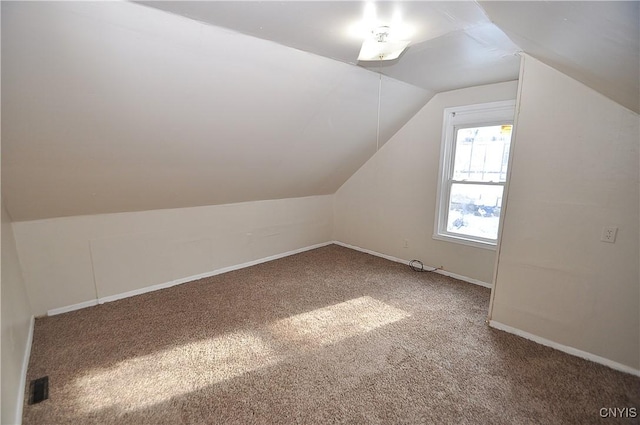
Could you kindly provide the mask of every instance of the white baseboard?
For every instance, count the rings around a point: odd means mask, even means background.
[[[434,272],[439,274],[463,281],[480,286],[491,289],[493,284],[485,282],[472,278],[460,275],[444,270],[435,270]],[[433,268],[435,267],[430,267]]]
[[[233,271],[307,251],[334,244],[359,251],[386,259],[392,261],[408,265],[411,260],[405,260],[341,242],[339,241],[329,241],[322,243],[313,245],[282,253],[247,262],[214,270],[213,271],[174,280],[122,293],[102,297],[63,307],[48,310],[47,315],[52,316],[97,305],[167,288],[188,282]],[[481,286],[491,288],[490,284],[471,278],[442,270],[435,270],[436,273]],[[434,268],[431,265],[426,267]]]
[[[59,308],[52,309],[47,311],[47,316],[52,316],[68,312],[85,308],[93,306],[98,305],[98,300],[91,300],[67,306]]]
[[[501,323],[494,320],[489,320],[489,326],[499,330],[504,331],[552,348],[574,356],[598,363],[616,370],[634,375],[640,377],[640,370],[631,367],[597,355],[568,346],[549,340],[544,338]]]
[[[16,409],[16,416],[17,424],[20,425],[22,421],[24,398],[26,387],[27,374],[33,340],[35,321],[35,317],[32,315],[30,319],[29,331],[28,332],[26,344],[26,350],[23,359],[20,379],[18,391],[18,397]]]
[[[356,246],[347,244],[339,241],[333,241],[334,244],[383,258],[392,261],[407,265],[412,261],[402,259],[384,254]],[[460,275],[444,270],[437,269],[439,270],[434,270],[434,272],[439,274],[457,279],[465,282],[470,283],[488,288],[492,288],[492,284],[475,279]],[[432,269],[436,268],[434,266],[430,266],[425,264],[425,267]]]
[[[233,271],[274,260],[282,258],[329,245],[333,243],[332,241],[322,243],[313,245],[247,262],[240,264],[213,270],[213,271],[178,279],[171,281],[142,288],[118,294],[101,297],[95,300],[91,300],[68,306],[49,310],[46,315],[51,316],[117,300],[167,288],[192,281]]]

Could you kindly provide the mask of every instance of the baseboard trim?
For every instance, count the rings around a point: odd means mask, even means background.
[[[532,341],[537,343],[566,353],[578,357],[606,366],[612,369],[640,377],[640,370],[631,367],[597,355],[568,346],[558,343],[513,327],[504,324],[491,319],[488,326]]]
[[[412,261],[410,260],[406,260],[391,256],[367,249],[337,241],[333,241],[334,244],[362,252],[396,262],[407,265]],[[433,272],[469,283],[488,288],[492,288],[491,284],[479,280],[454,273],[444,270],[436,270]],[[435,266],[424,265],[432,270]]]
[[[22,425],[22,420],[24,400],[28,368],[33,341],[35,322],[35,316],[32,315],[30,319],[29,331],[28,332],[26,344],[26,350],[23,359],[22,367],[18,391],[19,396],[16,408],[16,416],[15,416],[18,425]]]
[[[81,309],[93,306],[98,305],[98,300],[91,300],[67,306],[59,308],[52,309],[47,311],[47,316],[52,316],[64,313]]]
[[[182,278],[167,282],[117,294],[101,297],[95,300],[87,301],[72,305],[54,309],[48,311],[46,315],[51,316],[101,304],[167,288],[196,280],[214,276],[282,258],[333,244],[332,241],[322,243],[313,245],[282,253],[239,264],[218,269],[208,272]]]
[[[490,289],[492,288],[492,284],[472,278],[457,274],[444,270],[435,270],[436,273],[456,279],[469,283],[480,286]]]

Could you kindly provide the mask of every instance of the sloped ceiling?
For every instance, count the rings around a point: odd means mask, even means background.
[[[173,2],[2,2],[2,197],[14,220],[219,204],[332,193],[437,92],[517,79],[519,67],[518,50],[526,51],[636,112],[639,108],[638,2],[376,2],[377,16],[384,25],[397,10],[415,30],[410,47],[398,60],[384,63],[356,63],[361,41],[351,28],[362,18],[364,2],[218,2]]]
[[[493,21],[521,48],[529,54],[568,75],[637,113],[640,112],[640,1],[557,1],[505,2],[481,1],[481,5]]]
[[[400,59],[392,62],[358,64],[405,82],[436,92],[518,78],[519,59],[514,54],[522,50],[632,110],[640,113],[640,1],[395,1],[374,3],[380,24],[389,24],[395,12],[400,12],[402,21],[416,29],[410,46]],[[273,41],[355,65],[362,39],[351,32],[353,24],[362,18],[366,2],[296,1],[237,2],[164,1],[143,3],[150,6]]]
[[[2,196],[14,221],[76,215],[208,205],[334,193],[360,166],[432,96],[432,92],[343,63],[136,4],[121,2],[42,2],[2,3]],[[379,135],[377,121],[379,88],[381,100]]]
[[[519,49],[486,15],[481,7],[474,1],[399,1],[374,3],[376,20],[381,25],[391,24],[397,12],[403,23],[413,29],[410,46],[399,60],[387,62],[356,62],[362,42],[362,33],[356,30],[358,23],[362,21],[367,3],[359,1],[149,1],[142,4],[211,24],[224,27],[347,63],[358,65],[435,92],[517,79],[520,61],[516,54]]]

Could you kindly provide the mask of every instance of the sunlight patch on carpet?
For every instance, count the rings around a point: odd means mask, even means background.
[[[407,312],[393,307],[368,296],[363,296],[352,300],[304,313],[278,321],[267,327],[278,340],[296,345],[300,349],[309,349],[339,342],[345,339],[366,333],[380,327],[400,320],[410,316]]]
[[[252,332],[238,331],[214,338],[198,341],[151,354],[125,360],[110,368],[91,371],[76,381],[78,400],[77,407],[85,413],[103,409],[116,407],[121,411],[135,410],[168,400],[175,396],[189,393],[217,382],[227,380],[253,370],[273,364],[280,360],[278,354],[268,347],[260,336]]]
[[[289,317],[252,330],[242,330],[187,344],[151,354],[125,360],[111,367],[90,371],[75,381],[78,411],[88,413],[106,409],[122,412],[138,410],[242,375],[246,373],[273,365],[285,359],[324,346],[337,343],[346,339],[361,335],[410,316],[410,314],[367,296]]]

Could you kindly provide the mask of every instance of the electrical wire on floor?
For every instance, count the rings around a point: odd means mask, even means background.
[[[424,268],[424,264],[419,260],[414,259],[409,262],[409,266],[413,271],[418,272],[433,272],[439,269],[440,268],[434,268],[429,270]],[[418,265],[415,264],[417,263]]]

